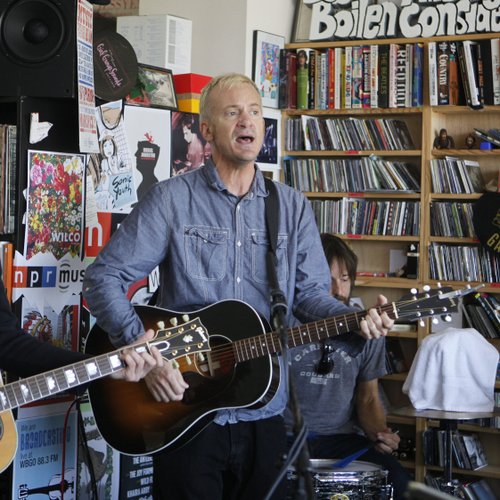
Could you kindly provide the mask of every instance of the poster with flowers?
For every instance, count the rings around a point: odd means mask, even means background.
[[[84,175],[85,155],[79,154],[38,151],[28,150],[28,180],[26,230],[24,254],[28,260],[35,255],[51,253],[58,260],[68,253],[72,257],[81,257],[82,241],[84,226]]]

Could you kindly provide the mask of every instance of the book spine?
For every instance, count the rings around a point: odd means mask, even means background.
[[[406,77],[405,100],[405,107],[412,107],[413,78],[413,60],[414,44],[406,44],[405,49],[406,47]]]
[[[422,43],[418,43],[414,45],[413,62],[413,76],[412,99],[412,106],[418,107],[423,105],[423,57],[424,51]]]
[[[361,104],[363,108],[371,108],[371,63],[370,46],[362,46],[362,82],[360,91],[361,97]]]
[[[431,106],[436,106],[438,103],[438,96],[437,73],[437,47],[436,42],[429,42],[428,46],[429,72],[429,97]]]
[[[335,98],[335,103],[334,105],[335,109],[342,109],[343,84],[344,81],[343,68],[344,50],[338,46],[335,50],[335,90],[334,94]]]
[[[328,109],[335,109],[335,51],[332,47],[327,49],[328,61],[327,65],[328,71]]]
[[[390,44],[389,61],[389,90],[388,107],[392,108],[396,108],[396,76],[397,58],[397,54],[398,44]]]
[[[442,41],[437,44],[437,68],[438,90],[438,105],[449,105],[449,49],[447,41]]]
[[[297,109],[308,109],[308,73],[307,54],[304,50],[299,50],[297,54],[297,68],[296,72],[297,90]]]
[[[449,43],[449,105],[458,105],[460,102],[459,79],[458,57],[457,50],[457,45],[454,41]]]
[[[354,46],[352,50],[352,108],[361,108],[362,106],[363,64],[362,59],[362,46]]]
[[[379,82],[378,75],[379,49],[379,45],[372,45],[370,48],[370,108],[378,108],[378,102]]]
[[[496,38],[491,40],[491,47],[492,69],[492,76],[493,100],[493,104],[496,105],[500,104],[500,38]]]
[[[378,106],[381,108],[385,108],[389,107],[389,45],[380,45],[378,49],[378,60],[379,58],[378,67],[378,79],[379,83],[378,90]]]
[[[345,49],[345,103],[344,107],[349,110],[352,106],[352,59],[353,47],[348,45]]]
[[[316,63],[315,51],[311,50],[309,53],[309,70],[308,77],[309,81],[308,82],[308,109],[315,109],[315,91],[316,87],[315,82],[315,77],[316,73],[315,69]]]
[[[407,77],[406,70],[406,47],[401,44],[397,50],[396,57],[396,73],[395,77],[396,91],[396,100],[395,107],[402,108],[406,106]]]
[[[464,51],[464,56],[466,75],[469,90],[470,98],[470,106],[473,108],[481,108],[482,106],[480,100],[479,88],[477,80],[477,67],[473,57],[472,45],[475,43],[468,40],[464,40],[462,44]]]

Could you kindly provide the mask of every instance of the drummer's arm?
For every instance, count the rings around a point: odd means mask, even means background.
[[[400,439],[397,433],[392,432],[392,429],[387,426],[385,411],[379,396],[378,385],[378,379],[374,379],[369,381],[361,381],[357,383],[356,400],[356,407],[358,422],[370,440],[376,442],[375,448],[379,451],[386,453],[391,453],[398,448]]]

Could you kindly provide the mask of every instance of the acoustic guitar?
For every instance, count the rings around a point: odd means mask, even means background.
[[[109,445],[124,454],[133,455],[151,454],[160,450],[175,450],[190,440],[213,420],[215,412],[222,409],[257,408],[266,404],[275,393],[280,381],[280,369],[274,354],[282,352],[279,334],[269,328],[254,309],[245,303],[237,300],[225,300],[190,313],[197,325],[203,325],[203,331],[208,331],[210,350],[203,344],[195,352],[171,353],[189,386],[181,401],[165,403],[155,401],[144,382],[132,383],[108,378],[95,381],[89,387],[89,396],[97,427]],[[412,321],[431,316],[446,315],[457,310],[457,297],[471,292],[470,287],[460,291],[444,288],[438,290],[409,295],[396,303],[390,303],[378,308],[380,313],[385,311],[391,318]],[[345,314],[288,329],[288,347],[293,347],[321,340],[358,329],[367,311]],[[163,329],[164,324],[186,321],[185,314],[149,306],[135,306],[146,328]],[[97,354],[109,350],[108,335],[95,325],[90,332],[86,344],[86,352]]]

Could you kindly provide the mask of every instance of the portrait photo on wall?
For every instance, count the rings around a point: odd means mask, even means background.
[[[172,176],[179,175],[198,168],[205,164],[205,161],[211,156],[210,146],[202,137],[199,125],[199,114],[184,112],[172,112],[172,117],[171,166]]]

